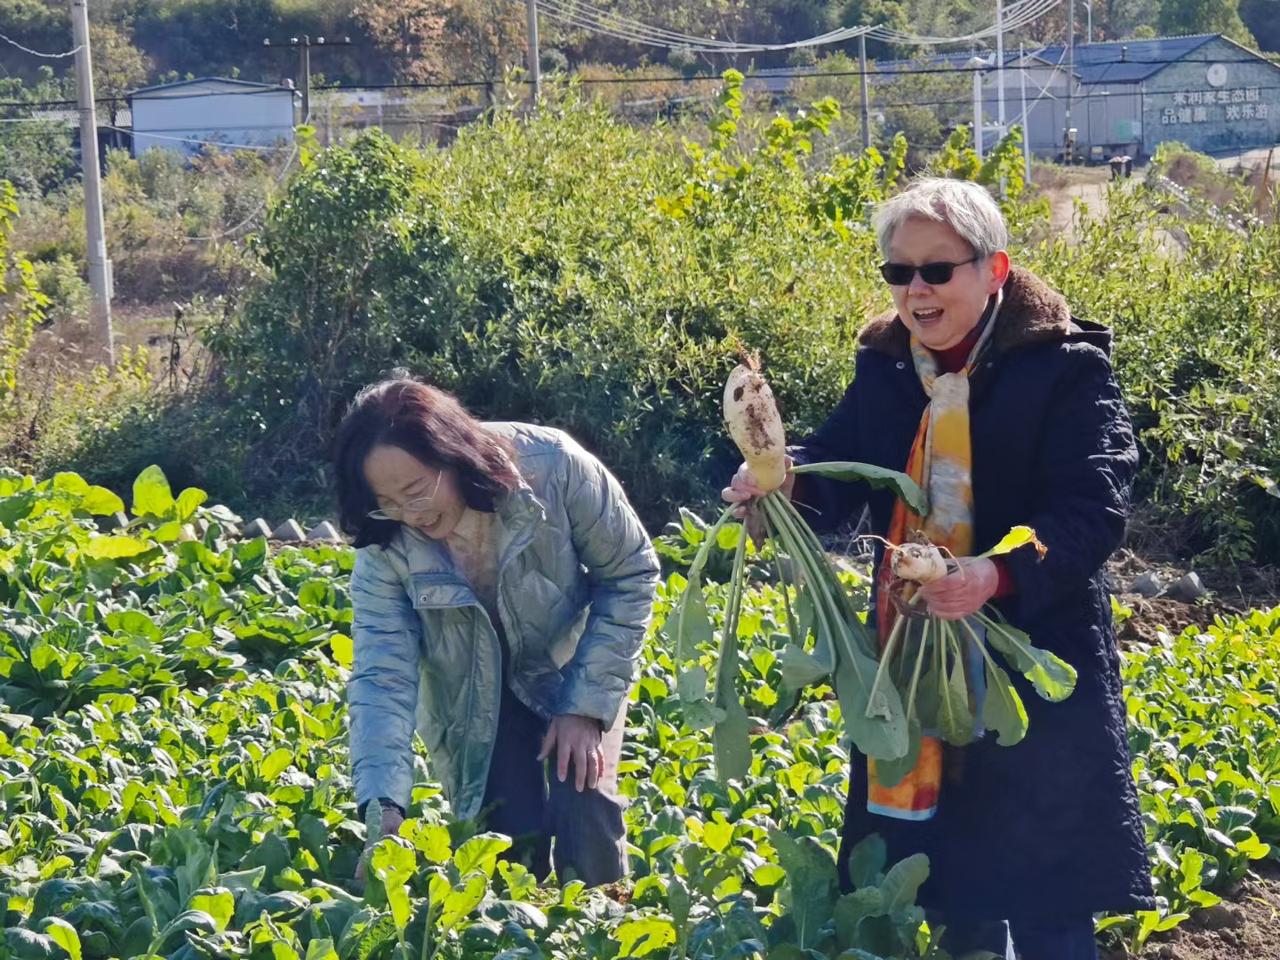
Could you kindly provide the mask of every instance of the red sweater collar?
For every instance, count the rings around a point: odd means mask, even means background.
[[[973,348],[977,343],[982,333],[985,324],[979,323],[959,342],[950,348],[940,351],[934,351],[938,364],[940,373],[953,373],[962,370]]]

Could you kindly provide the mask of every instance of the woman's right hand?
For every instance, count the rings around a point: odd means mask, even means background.
[[[382,813],[380,837],[398,835],[399,829],[405,818],[398,809],[391,807],[384,807]],[[361,854],[354,876],[355,882],[362,891],[367,880],[367,867],[371,849],[373,845],[367,843]]]
[[[745,518],[750,501],[765,494],[760,488],[748,466],[744,461],[732,478],[729,485],[722,490],[722,500],[738,505],[734,512],[734,517]],[[786,459],[787,474],[779,491],[790,500],[796,477],[791,471],[794,462],[789,455]]]
[[[761,490],[748,466],[744,461],[732,478],[729,485],[722,490],[722,500],[735,505],[733,515],[745,521],[749,537],[758,545],[764,541],[764,531],[758,512],[752,507],[755,499],[765,495],[765,491]],[[791,499],[795,478],[791,471],[794,462],[789,455],[786,459],[787,472],[783,483],[779,490],[786,498]]]

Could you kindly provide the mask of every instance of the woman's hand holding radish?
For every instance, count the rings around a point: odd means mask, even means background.
[[[748,464],[743,462],[727,487],[722,490],[722,499],[729,503],[738,505],[733,512],[735,517],[745,520],[748,534],[754,543],[761,544],[764,539],[764,531],[759,519],[759,513],[751,508],[753,501],[769,492],[761,489]],[[781,486],[776,489],[789,500],[796,480],[791,471],[794,461],[788,455],[785,459],[786,474]]]
[[[734,511],[734,515],[741,518],[746,514],[746,505],[749,500],[765,495],[766,491],[761,489],[748,464],[744,462],[740,466],[727,487],[722,490],[722,499],[730,503],[740,504],[740,508]],[[785,458],[786,472],[785,478],[778,489],[789,499],[796,479],[790,471],[795,462],[789,456]]]
[[[930,614],[941,619],[954,620],[962,619],[975,613],[994,596],[999,586],[999,571],[995,563],[988,557],[962,557],[953,562],[958,567],[945,576],[922,585],[919,592],[927,604]]]

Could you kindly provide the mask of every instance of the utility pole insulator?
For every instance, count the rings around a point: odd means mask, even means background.
[[[287,42],[282,41],[274,44],[269,38],[264,38],[263,46],[269,48],[284,46],[297,47],[299,54],[298,80],[295,87],[301,91],[302,122],[306,123],[310,116],[310,98],[311,90],[310,67],[310,51],[312,46],[325,47],[352,46],[350,37],[345,37],[340,41],[318,37],[313,40],[307,34],[300,37],[290,37]]]

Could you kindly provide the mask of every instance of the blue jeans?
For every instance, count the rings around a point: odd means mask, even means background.
[[[948,923],[944,917],[930,917],[930,926],[947,926],[942,945],[956,957],[972,951],[988,951],[1003,960],[1097,960],[1098,956],[1092,916],[1086,917],[1064,920],[1028,922]]]

